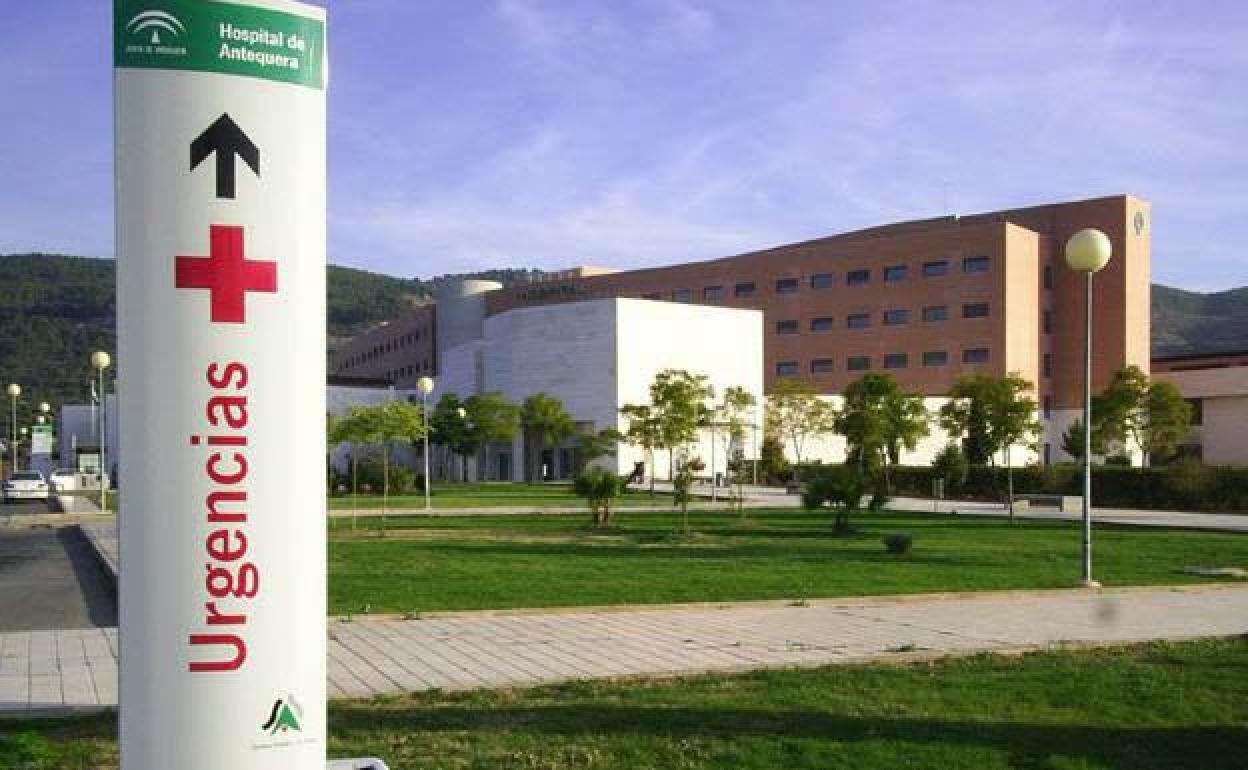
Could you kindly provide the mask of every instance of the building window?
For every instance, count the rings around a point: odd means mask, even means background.
[[[847,365],[847,369],[850,371],[862,371],[869,370],[871,366],[870,357],[866,356],[856,356],[848,358]]]
[[[833,287],[834,277],[832,273],[820,273],[810,276],[810,285],[812,289],[826,289]]]
[[[969,303],[963,305],[963,318],[971,319],[976,318],[985,318],[989,316],[989,307],[988,303]]]
[[[949,264],[947,260],[938,260],[936,261],[929,261],[924,263],[922,272],[924,277],[937,277],[947,275]]]
[[[810,369],[812,374],[818,374],[829,373],[834,370],[834,363],[833,359],[827,358],[820,358],[811,360]]]
[[[1053,322],[1052,310],[1045,310],[1043,313],[1043,334],[1052,334]]]
[[[922,360],[923,366],[933,367],[946,365],[948,361],[948,353],[945,351],[927,351],[923,353]]]
[[[1043,272],[1043,288],[1049,290],[1053,289],[1054,285],[1054,274],[1052,265],[1045,265]]]
[[[980,364],[989,362],[990,355],[988,348],[975,348],[973,349],[967,349],[963,351],[963,363],[968,364]]]
[[[680,302],[685,302],[687,303],[692,301],[692,294],[691,289],[685,288],[673,290],[672,295],[673,301]]]
[[[859,313],[847,315],[846,324],[849,329],[861,329],[870,327],[870,314],[866,313]]]
[[[798,320],[781,320],[776,323],[776,334],[797,334],[799,330]]]
[[[783,279],[778,279],[775,284],[775,290],[777,294],[787,294],[796,293],[799,289],[799,281],[795,278],[787,278]]]
[[[642,299],[651,300],[661,300],[661,295],[657,292],[651,292],[642,294]]]
[[[1203,399],[1198,398],[1186,399],[1191,411],[1190,426],[1197,427],[1203,425]]]
[[[885,369],[902,369],[908,367],[908,355],[904,353],[885,354],[883,365]]]
[[[886,283],[890,283],[904,281],[907,276],[907,267],[903,265],[898,266],[892,266],[884,268],[884,279]]]
[[[756,291],[756,284],[752,282],[744,282],[735,284],[734,293],[736,297],[751,297],[755,295]]]
[[[1045,395],[1042,400],[1043,406],[1043,417],[1046,419],[1050,419],[1052,415],[1052,395]]]
[[[864,269],[851,271],[847,275],[847,284],[850,286],[859,286],[868,284],[870,280],[870,270]]]
[[[908,310],[904,309],[893,309],[884,311],[883,320],[885,325],[895,326],[896,325],[904,325],[908,323]]]
[[[949,317],[948,306],[928,306],[923,308],[922,315],[923,321],[930,322],[946,321]]]
[[[1053,359],[1051,353],[1045,353],[1043,357],[1043,376],[1047,378],[1052,377],[1053,366],[1052,365]]]
[[[798,362],[794,361],[784,361],[776,364],[776,374],[783,377],[790,376],[794,376],[798,374],[799,368]]]
[[[963,273],[977,273],[988,272],[990,267],[990,258],[986,256],[971,256],[963,259]]]
[[[813,318],[810,323],[810,331],[815,332],[825,332],[833,329],[833,317],[819,317],[817,318]]]
[[[723,299],[723,286],[710,286],[703,289],[703,300],[707,302],[717,302]]]
[[[1043,446],[1043,464],[1048,465],[1052,464],[1051,455],[1051,444],[1046,442]]]

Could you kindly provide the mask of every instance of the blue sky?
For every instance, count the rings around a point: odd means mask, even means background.
[[[755,2],[748,0],[327,0],[331,15],[330,166],[330,258],[333,262],[410,277],[502,266],[564,267],[582,263],[635,267],[714,257],[891,221],[1133,191],[1154,203],[1154,278],[1165,283],[1204,291],[1248,284],[1242,233],[1248,212],[1248,5],[1240,2]],[[110,3],[105,0],[8,2],[0,19],[0,252],[34,250],[112,256]]]

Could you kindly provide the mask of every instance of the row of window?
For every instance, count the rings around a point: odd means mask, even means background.
[[[891,353],[883,356],[881,362],[882,368],[892,370],[909,368],[910,362],[909,353]],[[967,364],[983,364],[990,362],[990,352],[988,348],[969,348],[962,351],[962,363]],[[949,352],[941,351],[925,351],[921,356],[921,364],[925,367],[941,367],[949,364]],[[851,356],[846,359],[845,370],[857,372],[870,370],[874,364],[871,356]],[[811,374],[826,374],[835,371],[835,358],[815,358],[810,361],[809,370]],[[800,372],[800,364],[796,361],[781,361],[776,364],[775,372],[777,376],[797,376]]]
[[[910,318],[910,311],[906,309],[891,309],[883,312],[882,317],[883,324],[888,326],[908,325]],[[948,321],[950,316],[948,305],[923,307],[921,317],[924,322]],[[989,303],[965,303],[962,308],[962,318],[967,319],[985,318],[989,316]],[[861,329],[871,327],[871,313],[857,313],[846,316],[846,327],[850,329]],[[834,329],[834,317],[827,316],[810,319],[809,328],[810,332],[825,332]],[[787,319],[776,322],[776,334],[797,334],[800,330],[798,320]]]
[[[970,256],[961,260],[962,273],[981,273],[990,271],[991,259],[986,256]],[[950,268],[950,260],[934,260],[922,263],[921,275],[926,278],[948,275]],[[882,278],[885,283],[896,283],[908,279],[909,265],[895,265],[882,268]],[[844,280],[847,286],[867,286],[872,281],[872,271],[868,269],[857,269],[846,272]],[[836,282],[836,273],[811,274],[807,280],[810,289],[818,290],[832,288]],[[794,277],[777,279],[774,284],[775,294],[792,294],[800,291],[802,280]],[[757,282],[737,282],[733,288],[733,295],[737,298],[747,298],[755,296],[758,291]],[[702,299],[705,303],[724,300],[727,291],[723,285],[703,287]],[[693,302],[693,291],[687,287],[671,291],[671,300],[679,302]],[[645,299],[662,299],[661,294],[656,291],[641,295]]]
[[[432,374],[432,368],[427,360],[424,360],[415,364],[388,371],[384,373],[384,377],[392,381],[397,381],[404,378],[409,378],[418,375]]]
[[[414,345],[420,341],[422,334],[420,329],[412,332],[395,337],[374,346],[343,361],[339,366],[343,369],[350,369],[394,352]]]

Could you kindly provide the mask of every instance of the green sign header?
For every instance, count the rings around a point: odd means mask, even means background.
[[[116,67],[199,71],[251,77],[320,89],[324,87],[325,26],[323,21],[295,14],[213,0],[114,0],[114,39]]]

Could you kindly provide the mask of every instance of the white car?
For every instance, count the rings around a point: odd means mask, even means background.
[[[25,499],[32,500],[47,500],[49,492],[48,485],[40,471],[15,471],[0,487],[5,501]]]
[[[49,486],[52,492],[73,490],[78,489],[79,481],[77,472],[72,469],[62,468],[53,471],[48,480]]]

